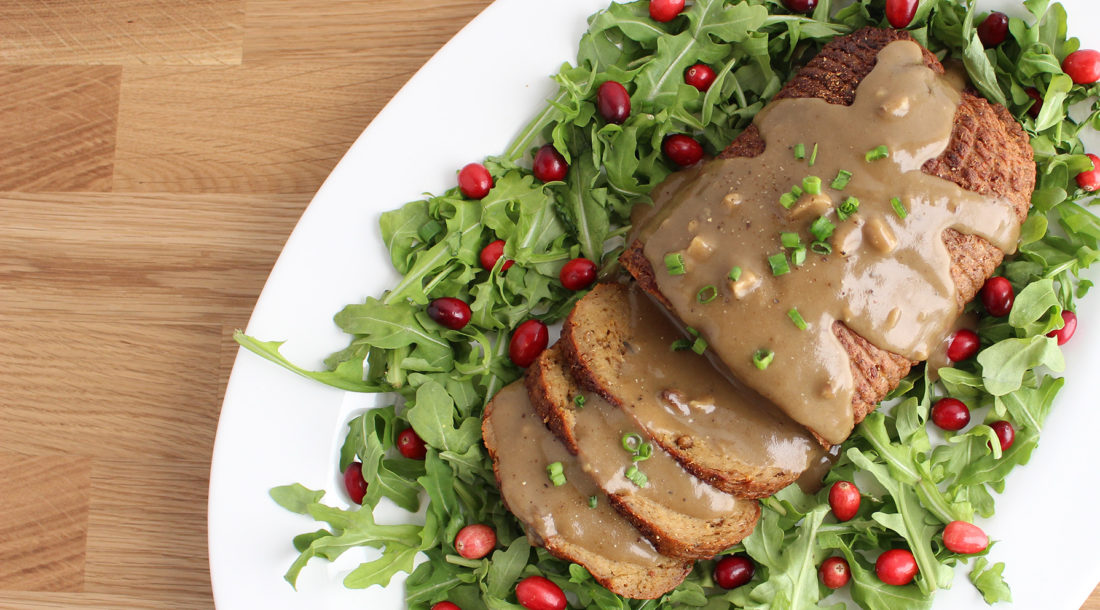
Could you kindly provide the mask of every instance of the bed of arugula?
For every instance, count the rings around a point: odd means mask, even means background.
[[[1066,11],[1048,0],[1023,1],[1031,18],[1011,20],[1009,40],[994,49],[984,50],[974,28],[981,18],[959,0],[921,0],[910,33],[938,55],[962,60],[975,86],[989,99],[1007,106],[1031,135],[1040,177],[1018,254],[1002,266],[1019,294],[1010,317],[981,320],[982,350],[976,359],[940,371],[941,383],[933,384],[919,367],[851,436],[827,480],[856,480],[864,495],[859,515],[840,524],[830,516],[825,492],[806,496],[795,485],[764,501],[764,514],[754,533],[733,551],[747,552],[759,566],[752,583],[729,592],[713,587],[710,562],[701,562],[680,587],[656,601],[624,600],[596,584],[584,569],[531,547],[517,522],[503,508],[480,437],[480,412],[488,397],[523,373],[506,357],[510,330],[529,317],[558,322],[581,295],[563,289],[557,280],[560,265],[578,255],[601,261],[603,276],[613,275],[632,207],[672,170],[659,151],[666,133],[694,133],[713,154],[729,143],[798,68],[828,40],[866,25],[885,25],[882,0],[862,0],[838,10],[822,0],[811,16],[789,14],[778,0],[695,0],[681,16],[664,25],[649,19],[646,1],[612,6],[592,17],[574,63],[561,66],[558,92],[501,156],[486,160],[496,185],[482,201],[465,200],[456,189],[408,204],[381,217],[382,237],[403,280],[379,298],[347,306],[334,319],[353,338],[347,348],[327,358],[327,371],[305,371],[280,356],[279,345],[238,334],[241,345],[292,370],[345,390],[397,394],[397,405],[366,411],[350,422],[338,467],[360,459],[369,487],[362,509],[346,511],[320,503],[324,493],[291,484],[270,491],[280,505],[328,525],[292,541],[301,554],[285,575],[291,583],[313,557],[331,560],[353,546],[380,548],[382,558],[362,564],[343,581],[350,588],[386,585],[397,572],[408,572],[407,604],[420,609],[447,598],[465,609],[518,607],[511,592],[521,576],[543,574],[574,595],[582,608],[801,608],[814,606],[829,593],[818,581],[817,568],[828,555],[843,554],[852,566],[851,597],[865,609],[930,608],[934,591],[951,586],[957,564],[989,603],[1011,598],[1000,564],[990,564],[984,554],[963,559],[944,548],[939,535],[947,521],[991,515],[1008,472],[1029,459],[1062,381],[1063,359],[1055,340],[1045,336],[1092,284],[1078,275],[1098,258],[1100,219],[1086,209],[1073,176],[1091,167],[1078,136],[1081,129],[1100,126],[1100,103],[1070,118],[1068,108],[1093,96],[1099,88],[1077,86],[1060,70],[1061,59],[1078,47],[1076,39],[1066,40]],[[929,434],[929,405],[946,394],[967,401],[979,423],[961,433]],[[874,576],[873,561],[883,549],[911,548],[921,570],[913,585],[885,586]],[[599,83],[609,79],[624,82],[632,94],[633,113],[623,125],[606,124],[596,116],[593,100]],[[457,531],[469,522],[493,525],[500,548],[483,560],[459,558],[451,544]],[[566,181],[544,185],[534,179],[523,158],[550,140],[572,163]],[[430,298],[456,296],[472,304],[472,323],[459,331],[444,329],[424,314]],[[424,526],[375,524],[371,509],[384,497],[412,512],[424,509]],[[425,461],[406,460],[393,450],[395,435],[410,424],[430,447]],[[477,253],[489,240],[506,239],[505,257],[517,263],[506,273],[481,269]],[[705,94],[683,83],[682,73],[697,61],[716,67],[717,79]],[[1016,442],[1003,453],[988,422],[1008,418],[1016,428]],[[1027,87],[1036,87],[1046,100],[1037,118],[1029,117]]]

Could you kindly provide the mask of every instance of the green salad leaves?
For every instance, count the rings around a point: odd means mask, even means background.
[[[607,609],[712,608],[833,608],[816,569],[828,555],[844,556],[852,567],[851,598],[863,608],[898,610],[930,608],[936,591],[955,585],[959,566],[988,603],[1012,599],[993,545],[975,558],[955,555],[941,541],[945,523],[990,516],[1010,470],[1028,461],[1063,381],[1053,375],[1065,366],[1056,340],[1047,336],[1093,285],[1080,274],[1100,257],[1100,220],[1090,210],[1073,177],[1091,167],[1079,137],[1083,129],[1100,127],[1100,103],[1091,103],[1099,88],[1075,85],[1061,70],[1061,60],[1080,45],[1067,32],[1065,9],[1049,0],[1026,0],[1030,19],[1011,19],[1007,42],[985,50],[974,27],[984,17],[960,0],[921,0],[909,31],[940,58],[959,60],[982,95],[1006,106],[1030,134],[1038,168],[1038,185],[1017,253],[1000,270],[1017,289],[1015,305],[1007,318],[983,317],[979,331],[983,348],[978,357],[941,370],[936,381],[920,366],[851,436],[825,481],[857,480],[864,497],[856,517],[840,524],[828,511],[827,490],[809,496],[794,485],[763,501],[764,514],[754,533],[730,552],[746,552],[758,565],[753,581],[730,592],[714,587],[711,562],[700,562],[682,586],[655,601],[623,600],[597,584],[586,571],[530,546],[520,526],[502,505],[480,437],[480,411],[497,390],[522,375],[506,356],[510,331],[525,319],[560,321],[580,295],[561,287],[557,272],[568,259],[584,255],[612,275],[630,223],[630,209],[673,170],[660,151],[667,134],[692,133],[713,154],[732,141],[788,78],[828,40],[867,25],[885,25],[882,0],[860,0],[839,9],[821,0],[812,15],[789,14],[779,0],[695,0],[681,16],[662,24],[649,19],[646,1],[612,5],[591,18],[576,58],[554,77],[560,88],[503,154],[486,161],[496,185],[482,201],[465,200],[456,188],[383,214],[380,234],[403,279],[384,295],[346,306],[334,319],[352,337],[349,346],[327,358],[325,372],[304,371],[279,354],[280,344],[236,334],[241,345],[295,372],[346,390],[394,393],[397,404],[364,412],[350,422],[338,467],[360,460],[369,486],[361,509],[346,511],[322,503],[324,493],[293,484],[271,490],[271,497],[286,509],[311,517],[326,527],[293,539],[300,555],[285,575],[290,583],[312,558],[334,559],[350,548],[370,545],[383,554],[349,573],[343,584],[354,589],[387,584],[397,572],[408,572],[407,605],[420,610],[447,598],[466,610],[516,608],[513,586],[526,575],[541,574],[564,588],[580,606]],[[890,548],[908,548],[918,561],[919,575],[910,586],[887,586],[874,575],[873,558]],[[929,433],[929,408],[942,396],[958,397],[970,407],[978,424],[957,433]],[[497,531],[498,549],[484,560],[463,559],[453,549],[455,533],[469,523],[487,523]],[[624,83],[634,110],[622,125],[604,123],[595,111],[595,90],[608,79]],[[566,180],[544,184],[534,179],[525,159],[530,151],[550,141],[571,163]],[[459,297],[471,305],[472,322],[461,330],[448,330],[427,317],[425,304],[439,296]],[[423,509],[424,525],[377,525],[371,511],[383,497],[412,513]],[[393,450],[398,431],[411,426],[429,446],[424,461],[402,458]],[[492,239],[506,240],[504,258],[516,262],[508,272],[481,269],[477,253]],[[717,79],[705,93],[684,83],[683,72],[698,61],[714,67]],[[1003,452],[990,424],[1003,419],[1015,426],[1015,443]],[[1044,101],[1034,118],[1030,88]]]

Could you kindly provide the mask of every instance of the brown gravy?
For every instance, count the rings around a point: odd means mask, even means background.
[[[957,85],[926,67],[916,43],[895,41],[879,53],[875,69],[860,83],[853,106],[831,105],[819,99],[784,99],[767,106],[755,120],[767,147],[759,157],[716,160],[676,177],[680,188],[654,191],[659,208],[639,231],[658,286],[682,320],[702,333],[710,348],[738,378],[830,443],[841,443],[853,429],[853,380],[847,355],[832,331],[838,320],[875,345],[917,361],[927,359],[959,314],[949,256],[940,235],[949,228],[983,237],[1006,252],[1014,251],[1019,229],[1011,203],[969,192],[946,180],[924,174],[921,165],[944,152],[953,129],[953,117],[960,98]],[[792,263],[792,249],[782,247],[780,233],[797,233],[803,248],[811,245],[811,223],[823,217],[836,228],[827,240],[832,253],[807,252],[802,265]],[[820,195],[803,194],[788,210],[780,202],[781,196],[810,175],[821,178]],[[836,210],[849,196],[859,199],[858,211],[842,221]],[[762,371],[753,363],[753,354],[762,348],[774,352],[774,360]],[[671,275],[664,259],[670,254],[683,256],[684,274]],[[791,271],[776,276],[767,257],[780,254]],[[849,183],[839,190],[829,187],[841,169],[852,173]],[[889,157],[868,162],[865,154],[883,145]],[[787,315],[795,308],[807,327],[802,331]],[[706,303],[699,293],[712,285],[717,297]],[[798,161],[792,151],[802,143],[806,158]],[[728,278],[734,266],[742,270],[737,283]],[[685,417],[710,416],[703,410]],[[807,162],[816,148],[815,165]]]

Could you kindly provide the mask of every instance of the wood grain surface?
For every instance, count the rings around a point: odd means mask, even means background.
[[[399,87],[490,0],[0,0],[0,344],[0,498],[0,608],[211,608],[205,524],[209,463],[221,400],[236,347],[230,332],[245,325],[263,282],[302,210],[349,145]],[[1100,610],[1100,591],[1083,608]]]

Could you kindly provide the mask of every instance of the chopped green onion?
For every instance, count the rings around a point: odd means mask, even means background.
[[[586,398],[583,395],[579,394],[574,397],[574,402],[577,408],[583,408],[586,402]]]
[[[808,161],[808,166],[813,167],[816,162],[817,155],[818,151],[818,144],[815,142],[812,152]]]
[[[801,330],[807,330],[807,325],[805,321],[796,308],[791,308],[787,313],[787,315],[795,325]]]
[[[790,268],[785,253],[782,252],[769,256],[768,261],[774,276],[779,276],[790,272]]]
[[[792,187],[791,192],[796,198],[801,197],[804,193],[803,189],[800,186],[796,185]]]
[[[814,220],[810,227],[811,234],[819,241],[827,240],[833,233],[835,229],[835,225],[828,220],[825,216],[820,216],[815,220]]]
[[[702,355],[708,347],[708,343],[702,337],[698,337],[694,342],[691,347],[692,351],[697,354]]]
[[[422,225],[418,230],[418,235],[423,242],[429,242],[434,237],[444,230],[443,225],[436,220],[433,219]]]
[[[830,186],[836,190],[842,190],[847,187],[853,174],[851,172],[842,169],[838,171],[836,178],[835,177]]]
[[[904,219],[908,216],[908,211],[902,202],[900,198],[895,197],[891,199],[891,204],[895,212],[900,219]]]
[[[554,486],[563,486],[566,482],[566,478],[564,474],[562,462],[553,462],[548,465],[547,468],[548,477]]]
[[[739,280],[742,274],[742,269],[738,266],[734,266],[730,271],[728,275],[729,279],[735,282]]]
[[[717,298],[718,293],[717,288],[713,285],[707,285],[698,291],[697,296],[697,301],[702,304],[706,304],[711,302]]]
[[[769,349],[758,349],[752,356],[753,364],[760,370],[766,370],[773,360],[775,355],[773,351]]]
[[[797,201],[798,197],[791,192],[787,192],[780,196],[780,204],[786,209],[790,209]]]
[[[636,453],[639,447],[643,442],[642,437],[636,433],[630,433],[622,435],[621,439],[621,444],[624,449],[632,453]]]
[[[801,238],[797,233],[791,232],[782,232],[780,235],[781,243],[784,248],[795,248],[801,246]]]
[[[598,501],[597,496],[594,495],[589,497],[588,502],[588,506],[593,509],[597,507]]]
[[[820,177],[814,176],[806,176],[802,182],[802,187],[807,194],[816,195],[821,193],[821,188],[822,182]]]
[[[671,275],[682,275],[686,273],[686,269],[683,254],[678,252],[675,252],[667,254],[664,259],[667,271]]]
[[[796,159],[801,160],[805,158],[805,147],[803,143],[799,143],[794,146],[794,155]]]
[[[805,262],[807,254],[806,248],[801,246],[797,247],[791,253],[791,260],[792,264],[798,267],[802,266]]]
[[[671,351],[682,351],[691,348],[691,341],[684,339],[676,339],[671,345]]]
[[[848,197],[838,208],[837,213],[838,219],[842,221],[846,220],[849,217],[857,212],[860,204],[859,200],[855,197]]]
[[[689,326],[685,328],[687,332],[694,337],[698,337],[699,335],[699,331],[698,331],[692,327]]]
[[[810,244],[810,250],[818,254],[824,255],[828,255],[832,253],[832,248],[830,244],[824,241],[815,241]]]
[[[889,150],[886,145],[881,145],[869,151],[865,155],[865,159],[867,162],[871,162],[887,158],[890,156]]]
[[[624,473],[624,476],[632,482],[638,487],[643,488],[647,486],[648,478],[645,474],[638,470],[637,465],[631,464]]]
[[[633,462],[645,461],[651,457],[653,452],[653,447],[651,443],[646,442],[639,446],[632,459]]]

